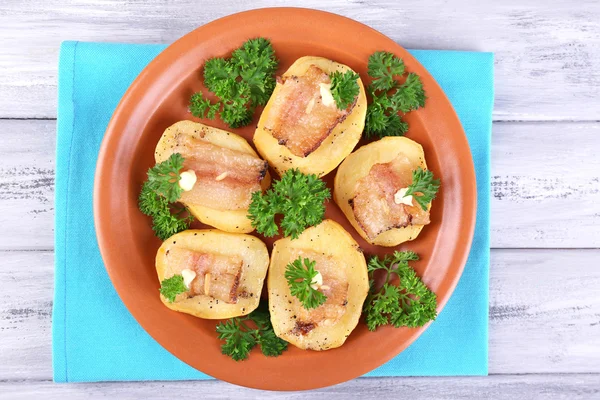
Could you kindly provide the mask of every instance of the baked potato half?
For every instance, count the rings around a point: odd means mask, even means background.
[[[160,282],[178,275],[183,276],[188,292],[178,293],[172,302],[160,293],[161,301],[170,309],[207,319],[224,319],[248,314],[258,307],[264,281],[269,263],[269,255],[265,244],[259,239],[250,235],[223,232],[215,229],[206,229],[202,230],[187,230],[174,235],[163,243],[156,254],[156,270]]]
[[[224,231],[238,233],[248,233],[254,230],[247,216],[248,206],[252,191],[264,190],[270,186],[271,179],[267,169],[267,163],[260,159],[248,142],[239,135],[192,121],[179,121],[165,130],[155,149],[155,159],[157,163],[165,161],[175,152],[193,155],[197,155],[198,159],[195,165],[189,165],[187,157],[183,167],[197,170],[198,180],[192,192],[184,192],[180,200],[199,221]],[[237,184],[237,192],[232,192]]]
[[[317,226],[306,229],[296,241],[289,238],[280,239],[274,243],[268,277],[268,290],[271,321],[277,336],[302,349],[327,350],[341,346],[357,325],[369,287],[366,262],[361,250],[350,234],[344,230],[342,226],[331,220],[326,220]],[[306,310],[297,298],[292,295],[285,275],[287,265],[299,257],[308,258],[316,262],[315,268],[322,277],[322,283],[318,289],[327,296],[326,302],[314,309]]]
[[[416,142],[405,137],[386,137],[361,147],[346,158],[339,167],[335,177],[334,186],[334,200],[359,234],[371,244],[390,247],[415,239],[425,225],[413,222],[418,221],[429,222],[429,215],[430,203],[428,211],[424,212],[418,205],[407,207],[409,218],[399,225],[407,225],[399,227],[392,227],[380,232],[368,232],[369,225],[364,221],[358,221],[356,197],[362,183],[366,178],[376,180],[377,187],[371,187],[373,193],[380,193],[379,196],[383,196],[387,188],[381,186],[386,177],[375,177],[369,176],[376,167],[390,165],[394,163],[399,164],[400,171],[405,176],[404,181],[411,182],[411,174],[413,170],[419,167],[427,169],[425,158],[422,146]],[[364,211],[365,219],[378,219],[377,209]],[[412,218],[410,212],[424,218]],[[384,203],[383,207],[389,210],[390,206]],[[373,199],[366,199],[374,203]],[[400,189],[396,187],[392,191]]]
[[[347,66],[325,58],[306,56],[296,60],[278,81],[269,101],[261,115],[253,140],[258,151],[281,176],[287,169],[298,168],[301,172],[324,176],[338,166],[347,155],[351,153],[361,137],[365,122],[367,103],[364,87],[360,77],[357,81],[360,90],[355,102],[332,120],[327,112],[336,109],[335,103],[328,101],[319,89],[299,96],[290,101],[291,96],[286,95],[287,91],[296,94],[299,90],[289,89],[284,86],[312,73],[321,74],[316,81],[311,81],[312,87],[320,80],[329,81],[328,75],[335,71],[345,72],[351,69]],[[309,137],[307,142],[294,146],[277,134],[281,129],[273,128],[282,114],[296,116],[297,121],[286,121],[284,125],[307,129],[303,132],[309,136],[321,132],[315,137]],[[300,136],[297,132],[290,132],[293,140]],[[287,101],[295,104],[280,104]]]

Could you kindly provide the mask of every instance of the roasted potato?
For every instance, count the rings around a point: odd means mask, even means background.
[[[344,230],[342,226],[331,220],[326,220],[317,226],[306,229],[298,239],[283,238],[275,242],[270,263],[268,282],[269,305],[271,314],[271,321],[277,336],[302,349],[325,350],[341,346],[356,326],[360,317],[363,304],[369,289],[367,269],[365,259],[361,250],[350,234]],[[322,276],[322,286],[318,289],[328,296],[327,301],[316,309],[306,310],[296,297],[292,295],[285,276],[286,266],[299,257],[308,258],[316,261],[316,269]]]
[[[181,137],[187,135],[193,138],[200,139],[221,147],[249,154],[259,159],[257,154],[246,140],[239,135],[192,121],[180,121],[166,129],[156,146],[155,159],[157,163],[164,161],[170,157],[173,152],[174,146]],[[254,230],[247,216],[247,209],[233,210],[222,210],[211,208],[198,204],[182,201],[198,220],[206,224],[227,232],[242,233],[248,233]],[[263,190],[269,187],[271,181],[269,173],[266,172],[260,184]]]
[[[333,128],[329,134],[317,147],[304,157],[296,155],[276,138],[268,128],[270,111],[282,88],[282,84],[278,83],[270,99],[261,115],[253,140],[258,151],[281,176],[288,169],[297,168],[302,172],[321,176],[325,175],[337,167],[342,160],[352,151],[360,139],[364,126],[367,107],[367,102],[363,83],[359,77],[358,82],[360,90],[355,105],[347,116]],[[351,69],[345,65],[320,57],[313,57],[308,56],[297,59],[284,74],[283,78],[301,76],[307,73],[311,66],[316,66],[328,74],[337,71],[344,72]]]
[[[424,225],[409,225],[405,227],[390,229],[373,238],[369,238],[356,219],[354,211],[351,204],[356,194],[357,182],[368,175],[372,167],[376,164],[389,163],[401,154],[407,157],[414,166],[419,166],[423,169],[427,169],[425,158],[422,146],[416,142],[405,137],[386,137],[361,147],[346,158],[339,167],[335,177],[334,186],[334,200],[359,234],[370,243],[377,245],[391,247],[416,238],[422,229]]]
[[[162,244],[156,255],[156,266],[159,282],[181,273],[185,269],[193,270],[196,275],[189,285],[188,292],[178,294],[173,302],[160,295],[162,302],[170,309],[207,319],[224,319],[248,314],[258,307],[264,281],[269,263],[269,255],[265,244],[259,239],[250,235],[223,232],[215,229],[187,230],[170,237]],[[218,289],[220,293],[213,294],[213,288]],[[222,299],[224,292],[229,298]],[[217,268],[219,262],[224,266]],[[203,256],[206,262],[202,265]],[[230,286],[226,286],[229,281]]]

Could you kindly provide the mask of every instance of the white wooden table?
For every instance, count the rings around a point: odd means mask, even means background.
[[[56,384],[51,383],[51,317],[53,278],[53,197],[57,66],[59,44],[63,40],[169,43],[203,23],[244,9],[278,5],[295,5],[290,2],[222,0],[216,2],[107,0],[68,1],[1,0],[0,7],[0,399],[143,398],[278,398],[293,399],[326,394],[331,399],[363,398],[450,399],[462,398],[551,399],[600,399],[600,156],[600,2],[583,0],[425,1],[364,0],[304,1],[301,5],[332,11],[366,23],[409,48],[493,51],[496,55],[496,95],[494,115],[492,158],[492,221],[489,377],[359,379],[330,388],[308,393],[274,393],[243,389],[223,382]]]

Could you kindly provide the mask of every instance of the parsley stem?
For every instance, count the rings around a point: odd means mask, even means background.
[[[385,281],[385,283],[389,282],[391,276],[392,270],[393,265],[391,266],[389,267],[391,268],[386,268],[387,273]]]
[[[179,210],[179,211],[176,212],[175,215],[178,216],[185,212],[186,210],[186,208],[185,207],[181,207]]]
[[[245,330],[249,331],[253,330],[248,327],[248,325],[244,322],[249,319],[248,318],[244,318],[239,321],[239,325],[245,329]]]

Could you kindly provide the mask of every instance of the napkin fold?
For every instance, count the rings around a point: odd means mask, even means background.
[[[122,95],[140,72],[166,46],[73,42],[64,42],[61,48],[59,65],[55,205],[55,287],[52,326],[53,368],[55,382],[210,379],[210,377],[185,364],[166,351],[141,328],[127,310],[116,293],[103,266],[95,235],[92,208],[93,181],[99,148],[109,120]],[[434,323],[407,349],[388,363],[365,375],[372,376],[486,375],[488,370],[488,310],[490,158],[491,116],[493,104],[493,53],[415,50],[412,54],[426,67],[445,91],[461,120],[469,141],[477,175],[478,200],[477,219],[472,249],[463,274],[452,296]]]

